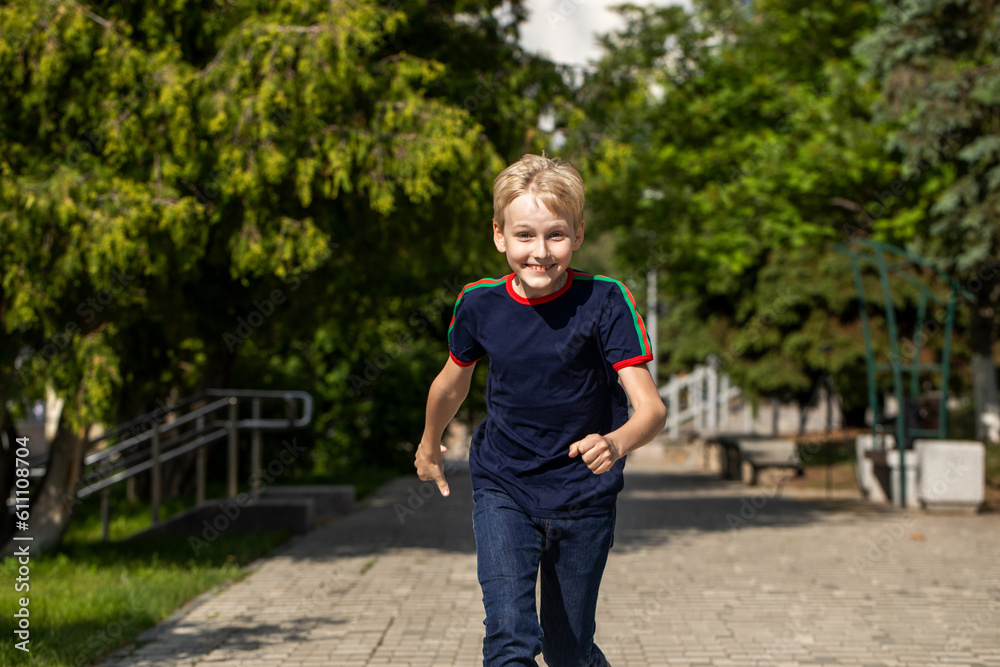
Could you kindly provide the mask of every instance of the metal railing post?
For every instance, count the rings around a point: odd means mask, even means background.
[[[238,490],[237,479],[238,472],[237,468],[238,464],[238,406],[236,397],[230,397],[229,416],[228,426],[229,430],[228,453],[228,498],[235,498]]]
[[[261,430],[258,425],[252,429],[251,438],[252,495],[255,499],[260,495],[261,472]],[[260,420],[261,414],[261,398],[252,398],[252,419],[256,421]]]
[[[101,501],[101,509],[102,541],[105,542],[109,541],[110,503],[110,487],[107,487],[102,490]]]
[[[692,422],[695,429],[700,433],[704,433],[704,378],[700,367],[696,366],[692,374],[692,383],[689,387],[689,395],[692,399],[690,404],[692,408]]]
[[[196,458],[196,501],[199,505],[205,502],[206,486],[207,452],[205,445],[197,449]],[[197,417],[196,424],[197,437],[203,436],[205,422],[204,417]]]
[[[234,499],[238,492],[239,466],[239,399],[243,398],[252,401],[254,419],[245,423],[251,430],[251,466],[255,469],[254,482],[250,484],[256,494],[263,491],[261,459],[263,455],[262,435],[264,430],[278,431],[303,427],[311,422],[313,406],[311,395],[303,391],[229,390],[211,389],[185,400],[169,409],[163,406],[155,414],[154,422],[159,422],[164,409],[168,416],[185,408],[188,413],[167,423],[157,423],[152,433],[148,430],[130,437],[122,435],[132,432],[141,419],[126,422],[89,441],[91,445],[117,436],[121,442],[86,456],[83,462],[85,467],[95,467],[87,478],[90,483],[76,493],[81,499],[100,492],[102,496],[100,501],[102,539],[110,540],[110,506],[112,486],[120,482],[130,485],[137,475],[150,474],[150,509],[153,526],[159,523],[164,490],[163,466],[172,459],[192,453],[196,454],[196,490],[199,504],[205,502],[207,494],[207,445],[217,440],[228,439],[228,496]],[[261,418],[263,400],[285,401],[285,418]],[[228,406],[228,419],[220,423],[217,413]],[[209,403],[199,408],[191,408],[191,404],[205,401],[210,396]],[[296,417],[298,400],[303,402],[302,417]],[[177,430],[177,435],[163,436]],[[92,480],[99,473],[100,479]]]
[[[728,375],[723,374],[721,377],[720,404],[719,414],[720,418],[719,428],[723,431],[727,431],[729,426],[730,400],[730,380]]]
[[[153,461],[152,476],[152,497],[151,501],[152,509],[152,524],[157,524],[159,520],[159,509],[162,491],[162,473],[161,466],[160,435],[159,424],[154,429],[152,440],[152,457]]]
[[[714,433],[719,431],[719,401],[718,380],[717,361],[713,358],[709,363],[707,370],[707,391],[708,395],[707,416],[707,431]]]

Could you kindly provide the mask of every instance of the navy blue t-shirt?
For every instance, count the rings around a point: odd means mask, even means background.
[[[623,485],[624,456],[606,474],[594,475],[579,456],[569,457],[569,445],[592,433],[606,434],[622,426],[628,419],[627,396],[618,381],[617,370],[653,359],[646,331],[631,294],[621,282],[568,269],[566,284],[554,294],[530,299],[517,295],[512,286],[513,274],[468,284],[458,296],[448,335],[450,356],[458,364],[467,367],[487,355],[490,360],[486,398],[488,415],[473,436],[470,454],[473,488],[498,487],[507,492],[527,514],[549,518],[598,515],[610,512]]]

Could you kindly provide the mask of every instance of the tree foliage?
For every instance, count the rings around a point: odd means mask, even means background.
[[[178,398],[205,386],[306,387],[321,397],[314,461],[323,465],[392,460],[406,433],[418,433],[424,397],[416,390],[444,360],[440,320],[460,287],[493,261],[488,245],[492,179],[510,155],[531,147],[534,119],[562,84],[552,65],[523,54],[514,41],[519,11],[508,24],[495,18],[496,2],[323,2],[311,0],[56,3],[19,0],[0,8],[0,280],[2,405],[24,406],[49,388],[68,399],[61,428],[75,434],[75,447],[53,455],[73,459],[62,479],[45,482],[70,491],[78,474],[84,429],[93,422],[115,423],[152,407],[154,398]],[[65,523],[67,507],[50,507],[54,536]]]
[[[669,303],[663,349],[668,371],[681,370],[713,353],[748,394],[808,398],[821,373],[832,372],[851,409],[863,406],[864,391],[846,387],[863,377],[863,350],[849,269],[842,257],[827,255],[831,244],[847,240],[841,228],[852,220],[851,209],[872,185],[891,178],[897,166],[880,153],[884,135],[870,125],[867,107],[877,91],[856,81],[860,66],[849,50],[858,36],[874,25],[875,14],[868,6],[845,2],[821,9],[807,2],[755,2],[751,11],[735,10],[731,3],[699,2],[693,9],[623,6],[626,28],[604,39],[605,55],[583,88],[585,115],[569,120],[572,136],[591,177],[594,213],[621,223],[626,256],[634,263],[641,262],[649,242],[662,248],[661,285]]]
[[[900,3],[880,2],[881,17],[875,29],[855,47],[867,65],[865,73],[881,86],[881,95],[873,110],[875,121],[897,126],[889,137],[888,148],[900,156],[909,176],[927,171],[946,175],[928,182],[923,201],[909,211],[891,210],[895,199],[890,195],[877,225],[909,231],[909,247],[955,277],[974,297],[960,310],[968,331],[975,401],[978,414],[977,438],[986,439],[991,414],[995,438],[1000,421],[994,349],[1000,315],[996,308],[1000,293],[997,258],[1000,247],[1000,62],[1000,13],[995,4],[949,0],[909,0]]]
[[[622,254],[632,266],[648,263],[648,247],[654,243],[661,259],[661,289],[669,301],[663,352],[669,370],[682,370],[714,353],[747,394],[806,399],[822,374],[830,372],[853,420],[865,405],[863,346],[855,289],[847,260],[832,253],[834,246],[863,236],[903,246],[931,260],[977,294],[977,306],[959,312],[957,351],[972,350],[972,368],[957,354],[957,378],[982,377],[975,385],[990,385],[996,311],[995,241],[997,234],[995,95],[997,17],[991,5],[943,1],[867,4],[841,2],[822,7],[792,0],[764,0],[740,7],[728,2],[703,0],[690,9],[622,6],[625,28],[604,38],[605,54],[582,89],[580,110],[566,115],[570,143],[588,168],[594,214],[621,223]],[[903,284],[892,290],[904,346],[915,335],[916,295]],[[875,307],[885,309],[873,276],[864,277]],[[892,362],[886,336],[875,341],[878,360]],[[927,336],[924,354],[940,354],[942,336]],[[881,313],[874,313],[873,329],[885,331]],[[933,313],[933,323],[943,330],[943,313]],[[996,396],[989,386],[979,396]]]

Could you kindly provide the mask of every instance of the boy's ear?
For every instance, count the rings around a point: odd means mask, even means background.
[[[503,234],[498,225],[495,219],[493,221],[493,240],[499,253],[505,253],[506,249]]]
[[[579,226],[578,226],[574,240],[573,251],[577,251],[581,246],[584,239],[584,230],[585,222],[584,220],[580,220]]]

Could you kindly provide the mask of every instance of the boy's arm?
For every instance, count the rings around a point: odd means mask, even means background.
[[[614,431],[605,435],[591,434],[571,445],[569,455],[573,457],[580,455],[592,472],[599,474],[609,471],[616,461],[628,453],[646,444],[662,431],[666,420],[666,408],[647,368],[642,364],[623,368],[618,371],[620,381],[634,408],[633,414],[626,423]]]
[[[455,415],[468,394],[475,365],[461,366],[449,357],[444,367],[432,383],[429,392],[426,411],[425,428],[416,453],[415,464],[419,478],[425,481],[435,481],[443,497],[449,495],[449,488],[444,476],[441,453],[446,449],[441,445],[444,430]]]

